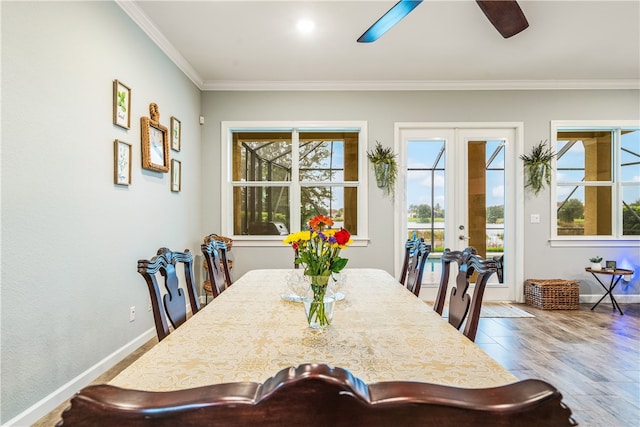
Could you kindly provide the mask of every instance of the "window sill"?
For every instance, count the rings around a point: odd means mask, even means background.
[[[623,238],[599,237],[593,236],[595,237],[590,237],[574,238],[576,237],[560,238],[561,237],[550,239],[549,242],[551,247],[627,247],[640,248],[640,236],[630,236]]]
[[[233,236],[233,247],[280,247],[287,246],[282,242],[286,238],[286,234],[281,236]],[[354,247],[367,247],[370,239],[362,237],[353,237],[353,243],[349,246]]]

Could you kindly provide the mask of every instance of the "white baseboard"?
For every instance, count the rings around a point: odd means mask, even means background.
[[[69,399],[78,391],[91,383],[98,377],[103,374],[151,339],[156,335],[155,327],[150,329],[122,347],[56,390],[9,421],[2,426],[23,426],[32,425],[64,402]]]
[[[614,293],[615,300],[619,303],[623,304],[626,303],[640,303],[640,295],[637,294],[633,295],[620,295]],[[591,295],[584,294],[580,294],[579,299],[580,303],[595,303],[603,297],[604,291],[600,294],[589,294]],[[611,304],[611,300],[608,295],[606,298],[601,301],[605,304],[607,303]]]

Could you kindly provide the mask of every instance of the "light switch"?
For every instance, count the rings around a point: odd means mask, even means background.
[[[538,214],[531,214],[530,217],[530,223],[540,223],[540,215]]]

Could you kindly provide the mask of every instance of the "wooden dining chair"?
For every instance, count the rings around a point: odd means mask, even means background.
[[[441,258],[441,275],[438,290],[433,309],[440,315],[442,315],[446,299],[450,275],[451,263],[455,263],[457,271],[459,270],[463,257],[467,258],[472,254],[477,254],[475,247],[468,247],[461,251],[452,251],[448,248],[446,248]]]
[[[401,274],[399,280],[402,285],[405,285],[408,269],[412,253],[412,249],[418,244],[418,237],[415,231],[410,239],[409,237],[405,243],[403,264]]]
[[[419,295],[422,279],[424,269],[428,256],[431,251],[431,245],[427,245],[422,238],[418,238],[414,232],[413,238],[408,239],[405,244],[405,253],[402,272],[401,273],[400,283],[404,285],[417,296]]]
[[[176,272],[176,264],[183,263],[185,284],[191,308],[192,314],[198,313],[200,306],[196,293],[193,269],[193,257],[187,248],[184,252],[174,252],[164,247],[158,250],[156,256],[148,260],[138,260],[137,271],[145,278],[150,294],[152,308],[158,339],[160,341],[170,334],[170,329],[168,320],[173,328],[177,328],[185,322],[187,317],[186,301],[183,288],[179,287],[179,281]],[[158,285],[157,276],[158,271],[164,278],[164,285],[166,292],[163,296]]]
[[[496,266],[497,270],[496,272],[499,284],[500,283],[504,283],[504,254],[501,255],[492,257],[495,262],[496,260]]]
[[[206,296],[210,295],[214,298],[216,297],[232,284],[227,255],[227,244],[214,236],[216,235],[210,235],[204,238],[204,242],[201,246],[201,250],[204,256],[205,262],[205,268],[208,274],[208,279],[204,281],[203,286]]]
[[[520,380],[504,386],[472,389],[413,381],[390,381],[367,384],[347,370],[322,364],[304,364],[283,369],[263,383],[245,382],[206,385],[198,388],[159,392],[133,390],[102,384],[88,386],[75,395],[62,414],[61,426],[196,426],[218,425],[228,427],[241,427],[252,425],[279,427],[325,427],[376,427],[399,426],[448,427],[466,426],[503,427],[561,427],[577,425],[568,406],[564,404],[562,394],[553,385],[538,379]]]
[[[452,262],[457,264],[456,284],[451,290],[449,305],[448,322],[459,330],[464,325],[463,334],[474,342],[479,322],[483,297],[487,282],[492,274],[496,272],[496,263],[493,259],[485,260],[478,256],[475,248],[468,247],[461,251],[452,251],[446,249],[441,259],[442,265],[441,278],[438,291],[434,305],[434,309],[438,314],[442,315],[444,307]],[[469,296],[467,292],[470,285],[469,281],[474,272],[477,273],[473,296]]]

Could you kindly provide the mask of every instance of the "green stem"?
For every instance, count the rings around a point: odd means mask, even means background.
[[[327,326],[330,324],[326,314],[324,300],[327,288],[328,276],[321,276],[320,281],[326,282],[323,284],[311,283],[311,287],[313,292],[313,299],[310,305],[308,316],[308,322],[311,326],[315,318],[321,327]],[[317,281],[319,278],[315,278]]]

